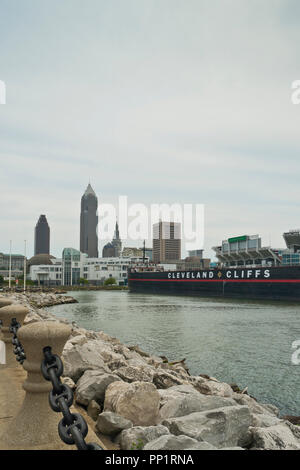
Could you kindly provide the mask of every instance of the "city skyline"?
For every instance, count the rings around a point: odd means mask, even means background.
[[[298,55],[300,5],[297,1],[285,0],[242,2],[235,0],[214,1],[192,0],[187,4],[174,0],[158,5],[153,1],[116,1],[113,6],[101,0],[88,0],[84,13],[79,0],[52,1],[50,10],[46,3],[31,0],[18,4],[3,0],[1,16],[5,19],[2,26],[0,46],[1,62],[0,79],[6,83],[6,105],[0,105],[1,148],[0,152],[2,197],[0,203],[1,251],[9,252],[9,241],[13,239],[13,252],[23,253],[24,239],[28,240],[28,253],[33,253],[32,226],[38,214],[45,213],[52,227],[51,252],[58,257],[65,245],[78,247],[78,191],[91,176],[95,192],[101,195],[101,202],[114,203],[120,194],[127,195],[132,203],[171,203],[175,201],[205,204],[205,256],[213,256],[211,248],[230,236],[260,233],[265,245],[284,246],[282,233],[298,226],[298,174],[300,170],[298,132],[300,106],[291,104],[291,84],[299,78]]]

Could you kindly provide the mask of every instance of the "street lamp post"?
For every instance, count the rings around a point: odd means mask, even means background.
[[[9,262],[9,290],[11,287],[11,254],[12,242],[10,239],[10,247]]]
[[[26,240],[24,240],[24,294],[26,290]]]

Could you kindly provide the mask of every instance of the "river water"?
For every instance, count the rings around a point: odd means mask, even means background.
[[[184,357],[192,375],[207,374],[227,383],[236,383],[242,388],[248,386],[248,392],[260,401],[276,404],[283,414],[300,415],[300,365],[293,365],[291,359],[293,351],[292,344],[295,340],[300,340],[300,305],[279,303],[234,300],[206,299],[194,297],[168,296],[130,293],[126,291],[78,291],[69,293],[80,302],[75,304],[56,306],[49,309],[56,315],[76,322],[79,326],[96,331],[101,330],[118,338],[126,344],[137,344],[148,353],[167,356],[169,360],[180,360]]]

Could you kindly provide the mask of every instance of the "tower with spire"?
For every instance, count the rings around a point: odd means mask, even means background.
[[[89,183],[87,188],[81,199],[80,231],[80,251],[87,254],[89,258],[98,258],[98,237],[97,233],[98,219],[98,202],[97,197],[90,183]]]
[[[112,242],[109,243],[104,246],[102,253],[103,258],[112,257],[120,257],[122,249],[122,244],[119,233],[119,228],[117,220],[116,223],[114,235]]]
[[[112,245],[114,246],[115,250],[115,257],[119,257],[121,253],[122,247],[122,243],[119,234],[119,228],[117,220],[114,234],[114,237],[112,241]]]

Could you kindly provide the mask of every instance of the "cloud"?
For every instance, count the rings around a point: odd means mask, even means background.
[[[7,83],[7,105],[0,107],[0,180],[1,188],[0,215],[1,251],[8,251],[10,238],[14,240],[15,251],[22,251],[24,238],[28,239],[28,251],[33,250],[33,230],[39,214],[46,213],[51,227],[51,251],[58,256],[66,245],[79,246],[79,216],[80,198],[90,178],[101,202],[115,201],[120,194],[129,195],[131,202],[192,202],[206,204],[206,248],[211,255],[210,248],[228,236],[243,233],[261,233],[268,245],[269,234],[276,245],[282,245],[281,232],[297,225],[298,204],[299,142],[298,136],[300,107],[290,105],[291,83],[299,77],[297,44],[300,38],[297,2],[284,0],[242,2],[238,0],[143,1],[111,2],[88,0],[84,5],[78,0],[43,2],[28,0],[22,4],[13,0],[3,0],[0,24],[1,35],[0,50],[1,63],[0,78]]]

